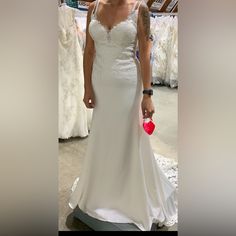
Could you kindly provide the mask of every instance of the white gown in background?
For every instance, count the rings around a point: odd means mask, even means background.
[[[76,9],[71,8],[64,4],[58,8],[59,30],[58,48],[58,52],[59,96],[59,138],[65,139],[77,136],[84,137],[88,135],[89,118],[87,114],[87,109],[83,102],[84,89],[83,66],[83,54],[81,48],[79,44],[77,32],[76,28],[75,15]]]
[[[152,82],[155,84],[163,84],[164,79],[166,75],[167,61],[167,49],[168,43],[169,29],[169,25],[167,24],[166,17],[154,17],[156,18],[151,18],[151,31],[154,37],[153,45],[152,50],[153,61],[152,70]]]
[[[79,35],[79,40],[82,50],[84,50],[86,39],[86,29],[87,15],[87,11],[77,10],[76,14],[76,18],[77,26],[78,24],[81,32]]]
[[[168,50],[168,58],[166,75],[165,79],[165,83],[169,85],[172,88],[178,87],[178,20],[177,16],[175,17],[171,17],[171,21],[170,23],[171,25],[170,30],[170,34]]]
[[[175,169],[167,168],[168,162],[154,155],[150,144],[149,137],[144,131],[142,127],[141,101],[142,93],[142,81],[140,75],[140,65],[135,55],[137,40],[137,19],[139,2],[137,2],[129,17],[115,26],[110,30],[100,23],[96,16],[96,8],[89,26],[89,31],[95,43],[96,53],[93,66],[92,81],[96,99],[96,105],[94,109],[90,137],[82,173],[73,186],[73,191],[69,203],[70,207],[74,209],[78,205],[81,210],[93,217],[105,221],[120,223],[133,223],[143,230],[150,230],[153,222],[170,226],[177,222],[177,197],[175,183],[169,180],[163,170],[168,169],[168,177],[172,178],[176,174]],[[157,164],[163,163],[162,168]]]
[[[152,82],[155,84],[164,84],[168,85],[173,88],[178,86],[178,38],[178,34],[177,32],[178,28],[178,24],[177,17],[166,16],[151,18],[151,30],[154,36],[154,39],[152,51],[153,62],[152,69]]]

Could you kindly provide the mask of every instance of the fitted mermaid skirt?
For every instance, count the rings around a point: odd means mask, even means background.
[[[156,163],[150,144],[148,135],[144,131],[142,127],[142,117],[140,109],[141,95],[142,88],[139,73],[139,65],[134,58],[128,73],[126,69],[121,74],[114,70],[101,70],[99,66],[94,65],[93,76],[93,84],[95,92],[96,102],[96,106],[93,112],[92,126],[83,171],[78,184],[71,196],[70,203],[71,208],[75,208],[78,203],[79,208],[91,216],[101,220],[119,223],[134,223],[142,230],[150,230],[152,223],[161,223],[170,225],[176,222],[176,190]]]

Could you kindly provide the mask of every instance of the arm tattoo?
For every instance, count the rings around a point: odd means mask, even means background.
[[[144,29],[145,37],[147,40],[151,39],[150,36],[151,38],[150,27],[150,17],[148,8],[146,6],[142,6],[141,10],[141,14],[142,22]]]

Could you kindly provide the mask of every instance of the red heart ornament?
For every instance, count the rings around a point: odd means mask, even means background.
[[[150,135],[152,134],[155,129],[155,125],[151,119],[149,118],[145,119],[143,121],[143,127],[146,133]]]

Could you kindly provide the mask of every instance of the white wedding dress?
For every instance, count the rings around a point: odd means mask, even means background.
[[[171,17],[171,21],[169,45],[168,50],[168,61],[167,68],[166,72],[165,83],[169,84],[171,88],[179,87],[178,86],[178,32],[177,34],[178,28],[178,19],[176,15],[175,17]]]
[[[172,88],[178,87],[178,20],[177,16],[174,17],[170,16],[164,16],[160,17],[156,16],[155,18],[151,17],[151,29],[154,39],[152,50],[152,82],[155,84],[163,84],[168,85]]]
[[[62,4],[58,9],[59,30],[58,49],[58,54],[59,98],[59,138],[65,139],[77,136],[84,137],[88,135],[89,124],[91,119],[90,111],[89,113],[83,102],[84,89],[83,64],[83,55],[82,50],[79,44],[77,32],[75,19],[76,9],[69,7],[65,4]]]
[[[165,174],[159,166],[151,148],[148,135],[143,131],[141,109],[142,83],[139,63],[135,56],[137,40],[137,25],[138,3],[127,19],[119,23],[110,30],[103,26],[96,17],[96,7],[89,26],[89,31],[95,43],[96,53],[93,66],[92,81],[96,99],[96,104],[93,114],[91,133],[81,176],[74,183],[69,204],[72,210],[78,205],[81,210],[93,217],[105,221],[120,223],[133,223],[142,230],[150,230],[153,222],[170,226],[177,222],[177,200],[176,187],[168,179]]]

